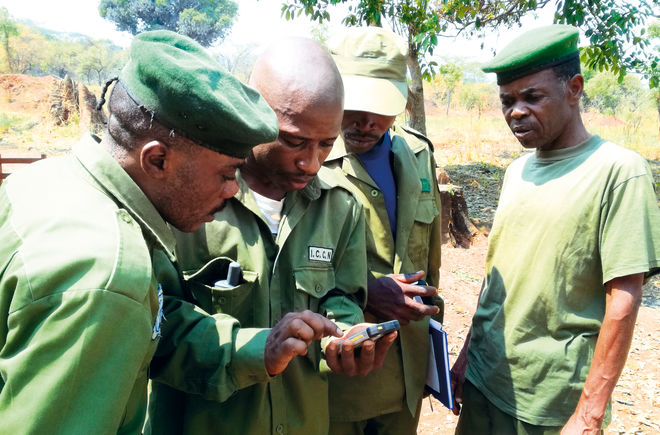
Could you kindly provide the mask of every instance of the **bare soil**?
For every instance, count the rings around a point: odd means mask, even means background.
[[[4,74],[0,76],[0,108],[8,111],[22,113],[47,115],[50,108],[49,105],[49,97],[51,89],[59,80],[53,76],[36,77],[20,74]]]

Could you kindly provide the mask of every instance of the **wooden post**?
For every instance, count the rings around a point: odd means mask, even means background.
[[[29,164],[45,158],[47,157],[45,153],[41,153],[40,157],[24,157],[26,156],[18,157],[8,157],[2,158],[2,155],[0,155],[0,183],[9,176],[13,169],[8,169],[9,172],[5,173],[2,169],[2,163],[7,165],[24,164]]]

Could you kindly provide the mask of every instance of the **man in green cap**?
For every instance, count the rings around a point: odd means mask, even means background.
[[[352,28],[329,46],[342,76],[346,94],[341,136],[325,164],[348,183],[353,194],[365,208],[367,222],[368,296],[365,317],[368,321],[379,322],[396,319],[402,324],[400,336],[387,356],[383,369],[357,379],[330,375],[331,434],[414,434],[419,420],[429,351],[428,316],[439,314],[440,297],[430,305],[414,302],[413,297],[436,298],[439,275],[441,247],[441,222],[439,193],[435,179],[436,166],[431,142],[418,132],[394,123],[396,116],[404,111],[407,99],[406,69],[407,65],[407,43],[393,32],[377,27]],[[425,276],[429,285],[414,285]]]
[[[147,368],[158,343],[165,312],[184,304],[163,294],[182,293],[174,254],[175,239],[168,224],[182,231],[193,231],[209,220],[238,189],[235,171],[254,145],[277,138],[277,117],[257,92],[231,76],[194,41],[170,31],[140,33],[132,42],[129,59],[109,97],[109,120],[103,139],[90,135],[73,146],[73,155],[41,161],[8,178],[0,189],[0,423],[3,433],[85,434],[94,433],[141,434],[147,402]],[[234,352],[225,344],[234,342],[239,326],[235,318],[219,318],[216,329],[206,332],[216,338],[216,348],[206,351],[241,360],[241,349]],[[318,337],[337,331],[334,324],[321,316],[309,317]],[[235,383],[234,373],[221,373],[218,383]]]
[[[238,174],[239,192],[213,222],[192,234],[177,233],[177,253],[191,292],[189,298],[212,317],[195,325],[184,311],[168,319],[199,331],[184,338],[165,333],[161,349],[171,351],[155,358],[151,368],[152,388],[146,432],[156,434],[205,434],[210,433],[327,435],[329,422],[328,411],[327,368],[343,375],[360,375],[380,366],[396,333],[363,345],[359,357],[354,357],[351,344],[343,344],[340,358],[336,341],[331,341],[323,348],[316,343],[300,345],[285,363],[273,363],[267,356],[272,343],[264,336],[277,321],[294,315],[318,313],[331,318],[342,330],[363,322],[362,308],[366,295],[366,253],[363,209],[322,164],[339,134],[343,110],[343,89],[340,75],[331,57],[318,43],[308,39],[290,38],[268,48],[257,61],[249,81],[275,110],[279,123],[279,138],[254,147]],[[237,349],[252,349],[252,358],[228,366],[239,386],[219,384],[212,374],[218,361],[206,357],[209,348],[216,346],[214,337],[207,332],[217,318],[230,315],[240,320],[241,330],[233,346]],[[242,270],[240,279],[225,279],[233,261],[238,262]],[[253,368],[249,376],[245,376],[246,368]]]
[[[578,30],[572,26],[554,25],[526,32],[505,48],[482,69],[496,73],[504,117],[520,144],[535,151],[515,160],[507,169],[489,242],[485,279],[470,333],[452,371],[456,403],[463,403],[456,434],[509,433],[598,433],[610,422],[610,397],[625,363],[642,294],[642,279],[658,272],[660,264],[660,218],[651,171],[646,161],[635,153],[588,133],[580,117],[579,104],[583,89],[578,47]]]

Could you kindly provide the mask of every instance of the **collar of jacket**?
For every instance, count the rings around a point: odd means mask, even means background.
[[[394,148],[394,142],[401,140],[402,137],[415,154],[421,151],[427,147],[425,141],[420,138],[421,134],[399,124],[394,124],[389,130],[393,150]],[[334,160],[338,160],[350,154],[351,154],[347,149],[342,137],[340,135],[335,142],[326,162],[330,162]]]
[[[316,200],[320,197],[322,189],[328,189],[329,187],[319,179],[318,174],[308,183],[306,187],[298,191],[289,192],[284,196],[286,198],[297,195],[301,195],[310,201]],[[244,204],[251,203],[254,198],[246,181],[242,176],[240,169],[237,172],[236,177],[239,187],[239,191],[234,198]]]
[[[141,225],[146,235],[151,236],[158,245],[167,253],[171,261],[175,261],[174,249],[175,245],[175,238],[170,228],[149,199],[139,187],[114,158],[99,145],[100,139],[94,135],[89,135],[73,146],[73,152],[76,158],[103,191],[114,199],[118,206],[127,210],[130,215]]]

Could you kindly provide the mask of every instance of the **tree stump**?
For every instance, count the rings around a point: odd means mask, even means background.
[[[449,184],[440,184],[439,186],[442,209],[442,244],[450,242],[455,247],[469,248],[473,239],[479,232],[478,228],[474,225],[468,215],[468,211],[462,187]]]
[[[96,110],[97,100],[95,96],[88,89],[84,84],[80,83],[78,85],[78,105],[80,110],[79,123],[79,127],[82,133],[89,132],[96,134],[100,133],[104,128],[107,122],[105,114],[102,110]]]
[[[66,75],[63,80],[55,83],[49,97],[50,108],[49,113],[51,120],[57,125],[68,125],[73,119],[75,114],[79,113],[77,89],[74,85],[70,77]]]

